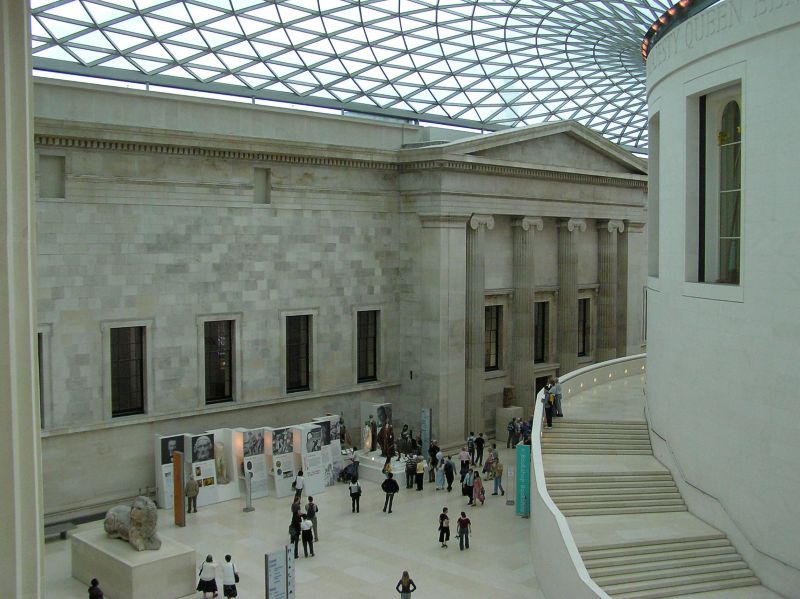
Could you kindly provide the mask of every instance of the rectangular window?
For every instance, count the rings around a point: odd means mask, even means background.
[[[286,316],[286,382],[287,392],[293,392],[306,391],[310,389],[310,337],[311,315],[306,315]]]
[[[234,321],[228,320],[221,321],[208,321],[204,323],[205,363],[205,398],[207,404],[220,402],[233,401],[234,345]]]
[[[590,352],[590,298],[578,299],[578,356],[587,356]]]
[[[124,416],[144,413],[145,387],[144,370],[145,358],[144,353],[145,327],[137,327],[110,328],[111,401],[112,405],[112,417]]]
[[[502,306],[499,305],[485,306],[485,371],[499,370],[500,366],[501,329],[502,323]]]
[[[377,343],[378,339],[379,313],[377,310],[357,311],[357,380],[359,383],[373,381],[377,381]]]
[[[549,307],[548,302],[535,302],[534,315],[534,328],[535,332],[534,347],[534,363],[544,363],[547,359],[547,348],[546,341],[548,333],[548,317]]]

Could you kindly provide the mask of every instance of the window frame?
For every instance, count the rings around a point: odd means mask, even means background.
[[[550,355],[548,342],[550,331],[550,325],[549,321],[551,310],[550,306],[551,302],[548,300],[534,300],[534,312],[533,316],[534,322],[534,331],[533,350],[534,364],[547,364]],[[544,305],[544,313],[543,318],[544,326],[539,326],[538,311],[537,305]],[[540,339],[541,334],[542,359],[537,359],[537,352]]]
[[[354,319],[354,352],[355,380],[356,384],[361,384],[375,382],[381,379],[381,363],[382,365],[381,353],[383,345],[381,341],[382,323],[382,309],[375,307],[356,307],[353,309]],[[360,314],[375,313],[375,326],[374,345],[372,349],[374,364],[374,374],[371,376],[362,376],[361,363],[361,344],[362,338],[360,335]]]
[[[40,428],[44,430],[53,426],[52,379],[52,355],[51,351],[52,337],[52,324],[38,324],[36,335],[37,341],[38,379],[40,420]]]
[[[153,398],[155,397],[153,351],[157,330],[154,319],[138,319],[134,320],[122,320],[104,321],[100,323],[102,343],[103,395],[103,419],[108,421],[145,415],[152,413],[154,409]],[[113,416],[111,356],[111,329],[131,327],[144,327],[143,358],[144,393],[143,402],[143,412],[121,416]]]
[[[592,349],[592,344],[594,337],[592,334],[592,326],[593,322],[592,313],[593,302],[591,296],[578,296],[578,317],[577,330],[578,334],[577,345],[577,357],[590,359],[593,354]],[[586,306],[582,317],[582,306]]]
[[[242,313],[218,313],[201,315],[196,317],[198,358],[197,376],[198,394],[198,406],[203,407],[239,401],[242,387],[243,354],[242,345]],[[231,399],[209,400],[207,396],[206,379],[206,361],[205,328],[207,322],[232,321],[232,340],[233,346],[231,350],[232,360],[231,386]]]
[[[504,324],[503,311],[503,304],[499,303],[493,303],[484,305],[484,372],[495,372],[503,370],[503,345],[504,336],[502,331]],[[494,354],[489,350],[493,342],[495,349]],[[490,322],[494,321],[494,329],[490,328]],[[494,363],[491,363],[491,356],[494,356]],[[490,312],[494,312],[494,316],[490,317]],[[493,333],[494,340],[490,339]]]
[[[317,337],[318,309],[285,311],[281,313],[281,387],[287,396],[294,396],[308,394],[315,392],[318,386],[317,353]],[[304,316],[309,317],[307,348],[307,367],[308,383],[306,387],[289,389],[287,375],[288,365],[287,322],[289,317]]]

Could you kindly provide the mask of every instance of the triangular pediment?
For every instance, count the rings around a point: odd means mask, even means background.
[[[567,169],[571,171],[590,171],[599,173],[644,175],[647,171],[647,161],[635,156],[575,121],[563,121],[507,130],[440,145],[435,150],[451,156],[458,155],[479,157],[493,161]]]

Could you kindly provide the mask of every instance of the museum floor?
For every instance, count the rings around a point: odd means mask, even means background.
[[[346,485],[339,484],[314,498],[320,507],[319,522],[320,543],[315,544],[315,558],[301,558],[297,562],[296,595],[302,597],[369,599],[397,596],[393,588],[406,568],[420,589],[413,597],[435,597],[439,599],[492,596],[499,591],[505,599],[542,597],[531,565],[529,521],[515,515],[513,506],[505,506],[505,498],[489,495],[483,507],[465,507],[466,501],[454,487],[453,492],[434,491],[434,486],[426,484],[422,492],[406,490],[401,479],[401,491],[395,500],[393,515],[382,514],[383,496],[376,483],[365,481],[360,514],[351,514]],[[243,514],[241,502],[231,501],[203,508],[196,514],[189,514],[187,527],[180,529],[168,523],[171,512],[160,511],[160,534],[195,548],[198,561],[210,552],[218,562],[229,552],[240,570],[239,596],[245,599],[264,595],[264,553],[280,547],[287,539],[291,499],[266,498],[254,501],[255,512]],[[69,541],[53,540],[45,545],[46,597],[52,599],[85,599],[87,586],[70,577]],[[470,551],[459,552],[457,539],[451,539],[448,550],[441,548],[437,537],[438,515],[445,504],[455,519],[463,508],[474,523]],[[514,453],[504,448],[501,455],[508,466]],[[82,525],[79,529],[102,526],[102,521]]]

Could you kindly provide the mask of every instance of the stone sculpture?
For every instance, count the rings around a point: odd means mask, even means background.
[[[104,523],[104,528],[107,534],[114,538],[120,538],[129,542],[137,551],[150,550],[158,550],[161,546],[161,541],[156,533],[157,525],[157,509],[155,503],[145,496],[138,496],[134,500],[132,505],[118,505],[108,510]]]
[[[227,469],[224,457],[224,444],[218,441],[214,443],[215,455],[216,483],[222,485],[230,483],[227,473]]]

